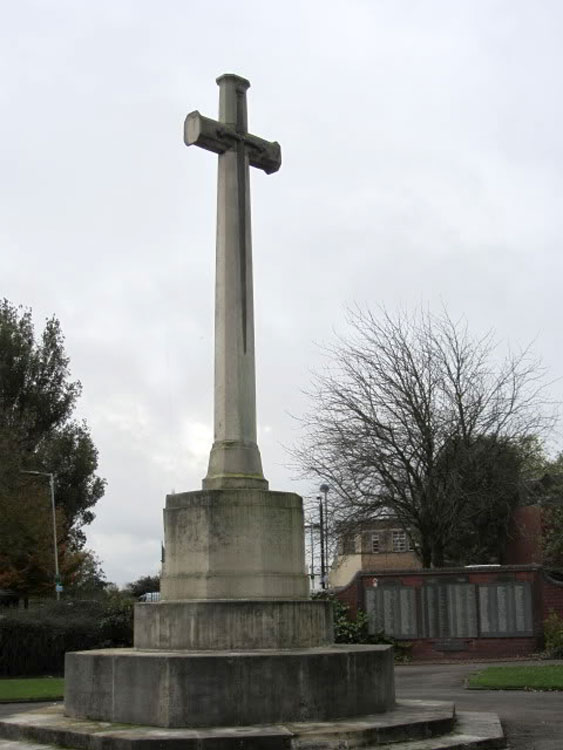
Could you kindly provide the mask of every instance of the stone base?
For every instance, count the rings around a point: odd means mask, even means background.
[[[36,744],[55,745],[83,750],[200,750],[331,750],[364,747],[393,750],[460,750],[507,747],[498,716],[488,713],[455,712],[452,703],[415,700],[401,701],[389,712],[345,721],[317,723],[291,723],[280,725],[194,729],[164,729],[141,726],[128,726],[72,719],[63,715],[63,707],[59,705],[35,710],[0,719],[0,737],[10,741],[8,750],[40,750]]]
[[[161,582],[162,600],[221,599],[304,599],[308,598],[309,584],[305,571],[302,499],[297,494],[253,489],[222,489],[197,491],[168,495],[164,512],[165,556]]]
[[[215,441],[212,447],[209,461],[208,472],[202,483],[203,489],[244,489],[251,488],[255,489],[268,490],[268,482],[263,476],[261,459],[258,447],[255,442],[232,441]]]
[[[322,600],[259,601],[251,600],[193,600],[189,601],[162,601],[158,603],[136,604],[134,623],[134,644],[136,648],[178,650],[284,649],[307,648],[332,645],[333,641],[333,602]]]
[[[393,652],[390,646],[333,646],[329,648],[316,648],[295,650],[167,652],[118,649],[67,653],[65,664],[65,710],[68,716],[94,720],[165,727],[218,727],[289,722],[320,721],[384,712],[395,706]]]

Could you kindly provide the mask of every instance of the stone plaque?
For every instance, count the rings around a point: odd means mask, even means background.
[[[418,627],[416,607],[416,589],[402,586],[384,586],[366,590],[366,604],[368,619],[368,628],[370,633],[374,634],[382,631],[387,635],[397,638],[412,638],[418,636]]]
[[[481,636],[497,637],[522,636],[533,635],[532,599],[530,582],[499,582],[479,585],[479,606],[480,610],[479,627]]]
[[[446,610],[447,608],[445,587],[443,585],[433,584],[424,587],[422,591],[422,602],[424,633],[425,637],[438,638],[448,635],[446,621]]]
[[[477,614],[475,590],[475,585],[465,583],[463,584],[447,585],[448,595],[448,615],[449,635],[452,637],[477,637]]]
[[[423,590],[422,604],[423,610],[424,636],[434,638],[452,638],[475,637],[477,633],[477,611],[475,597],[475,585],[466,583],[454,583],[425,586]]]

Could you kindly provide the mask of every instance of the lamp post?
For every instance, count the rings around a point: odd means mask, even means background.
[[[325,565],[326,561],[325,550],[325,526],[323,516],[323,505],[322,500],[319,495],[316,500],[319,500],[319,518],[320,540],[320,551],[321,573],[321,588],[326,590],[326,569]]]
[[[329,550],[328,519],[328,507],[327,496],[330,489],[329,485],[325,483],[320,485],[319,490],[324,494],[324,548],[325,560],[324,565],[328,579],[329,563]]]
[[[304,527],[306,531],[310,531],[310,573],[311,585],[314,589],[315,575],[315,569],[314,532],[320,528],[320,525],[310,520]]]
[[[54,560],[55,562],[55,581],[56,599],[60,601],[60,592],[62,588],[60,581],[57,538],[56,525],[56,515],[54,489],[54,473],[28,470],[23,470],[19,473],[30,475],[39,476],[44,476],[49,478],[53,527]]]

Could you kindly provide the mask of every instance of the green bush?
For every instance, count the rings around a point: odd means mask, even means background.
[[[563,659],[563,618],[553,611],[551,611],[548,617],[544,620],[545,654],[547,658],[559,659]]]
[[[117,592],[109,596],[102,616],[99,623],[100,633],[100,647],[127,647],[132,645],[133,641],[133,626],[134,600]]]
[[[336,643],[363,644],[384,644],[393,646],[395,661],[405,662],[410,660],[411,643],[397,640],[381,632],[373,634],[369,632],[367,615],[362,609],[358,610],[355,617],[351,616],[350,607],[342,602],[332,594],[321,592],[313,594],[313,598],[320,598],[332,601],[334,609],[334,631]]]
[[[64,657],[66,652],[106,647],[128,646],[132,644],[132,601],[127,597],[111,597],[106,601],[82,601],[66,600],[59,602],[51,601],[26,610],[14,610],[0,616],[0,677],[19,676],[62,675],[64,668]]]
[[[368,630],[368,619],[366,614],[363,610],[359,610],[354,618],[352,616],[349,607],[337,599],[333,598],[335,643],[364,644],[373,643],[372,637]]]

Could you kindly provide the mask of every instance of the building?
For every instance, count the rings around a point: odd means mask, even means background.
[[[329,574],[329,584],[331,588],[339,588],[347,585],[359,571],[368,571],[402,569],[419,569],[421,565],[413,548],[409,535],[394,517],[387,517],[372,521],[341,536],[338,545],[337,553]]]

